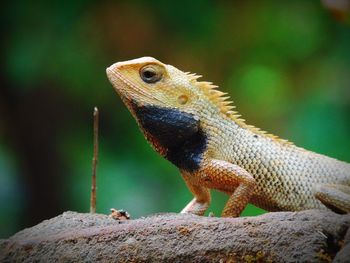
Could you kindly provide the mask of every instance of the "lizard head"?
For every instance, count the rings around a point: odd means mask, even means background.
[[[227,115],[233,107],[229,105],[230,103],[226,101],[227,97],[222,96],[226,94],[215,89],[216,87],[209,82],[197,81],[200,76],[181,71],[173,66],[165,64],[151,57],[143,57],[137,59],[116,63],[106,69],[109,80],[124,102],[133,114],[133,105],[146,106],[152,106],[161,108],[176,109],[183,112],[197,116],[199,118],[206,115],[211,114],[223,113]]]
[[[125,103],[129,106],[130,103],[141,105],[150,105],[169,108],[184,108],[184,106],[190,102],[189,99],[194,99],[195,95],[192,87],[187,75],[183,72],[170,65],[166,65],[155,59],[150,57],[142,57],[142,58],[116,63],[107,69],[107,76],[114,87]]]

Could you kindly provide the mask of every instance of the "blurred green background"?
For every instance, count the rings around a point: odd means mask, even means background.
[[[204,79],[212,81],[230,94],[242,115],[251,124],[295,142],[299,146],[350,162],[350,33],[348,19],[342,12],[332,12],[319,1],[184,1],[127,1],[10,1],[1,8],[1,39],[0,104],[0,237],[7,237],[22,228],[30,226],[68,210],[88,212],[91,179],[92,139],[92,112],[95,105],[100,109],[100,157],[98,169],[97,212],[108,213],[111,207],[127,209],[134,218],[160,212],[179,212],[192,198],[176,168],[153,151],[141,134],[135,122],[107,80],[104,69],[115,62],[148,55],[187,71],[205,75]],[[210,209],[218,216],[227,197],[215,191]],[[243,215],[254,215],[264,212],[250,205]]]

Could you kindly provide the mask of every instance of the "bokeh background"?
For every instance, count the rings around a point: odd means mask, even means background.
[[[212,81],[230,94],[242,115],[248,122],[294,142],[299,146],[350,162],[350,42],[349,17],[345,5],[335,6],[333,1],[207,1],[163,1],[159,0],[137,1],[14,1],[7,2],[1,9],[0,134],[0,237],[7,237],[22,228],[30,226],[68,210],[88,212],[91,179],[92,139],[92,114],[94,105],[100,108],[100,149],[97,184],[97,212],[108,213],[111,207],[126,209],[134,218],[160,212],[178,212],[192,198],[176,168],[153,151],[141,134],[135,122],[108,82],[105,73],[105,68],[115,62],[148,55],[187,71],[205,75],[204,79]],[[219,215],[227,197],[214,191],[213,202],[209,210]],[[249,205],[243,215],[256,215],[264,211]]]

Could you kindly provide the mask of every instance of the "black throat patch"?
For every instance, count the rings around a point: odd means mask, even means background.
[[[140,106],[134,103],[133,108],[137,118],[144,130],[152,135],[163,147],[167,149],[167,152],[165,157],[179,168],[191,172],[199,169],[203,153],[206,149],[207,145],[207,140],[206,136],[199,126],[199,120],[194,118],[193,114],[186,113],[176,109],[165,108],[154,106]]]

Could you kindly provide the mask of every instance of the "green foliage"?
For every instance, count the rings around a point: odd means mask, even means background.
[[[98,171],[97,212],[109,214],[109,208],[125,208],[134,218],[160,212],[178,212],[192,198],[176,168],[155,153],[144,139],[133,119],[108,82],[105,73],[105,68],[117,61],[150,55],[185,70],[199,73],[228,91],[244,118],[250,123],[290,140],[303,147],[350,162],[350,125],[349,116],[350,94],[350,34],[348,26],[333,19],[318,1],[209,1],[134,1],[60,1],[36,3],[13,1],[1,11],[8,28],[4,28],[4,68],[6,93],[0,101],[0,236],[7,236],[22,227],[34,223],[34,211],[28,211],[32,186],[39,183],[38,173],[54,176],[49,171],[60,169],[60,174],[52,179],[58,182],[57,188],[48,190],[59,196],[58,204],[62,207],[53,207],[56,214],[64,210],[88,211],[89,203],[92,148],[92,110],[96,104],[100,110],[100,157]],[[28,155],[27,146],[21,139],[25,134],[29,140],[48,136],[41,146],[52,159],[33,172],[27,162],[41,155],[34,149]],[[214,191],[213,203],[209,210],[218,216],[228,197]],[[47,114],[40,126],[19,128],[18,123]],[[36,211],[38,220],[52,215],[44,212],[54,203],[49,197],[42,200],[44,209]],[[265,212],[250,205],[242,215],[255,215]],[[21,109],[29,101],[29,105],[43,105],[35,116],[31,114],[32,107]],[[56,122],[59,128],[55,134],[42,133]],[[55,102],[63,106],[56,109],[47,108]],[[39,188],[44,191],[45,185]]]

